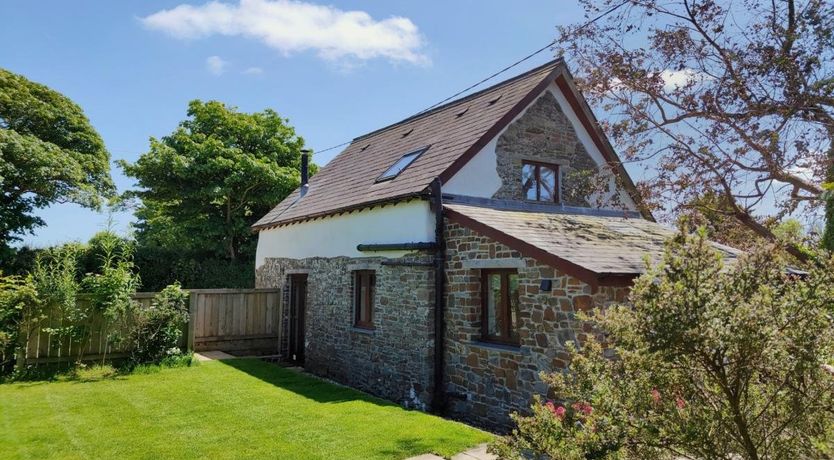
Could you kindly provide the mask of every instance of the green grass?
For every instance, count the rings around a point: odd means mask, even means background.
[[[464,425],[415,411],[407,411],[394,404],[339,386],[253,359],[202,363],[198,366],[163,369],[153,372],[114,376],[105,372],[101,377],[67,381],[0,384],[0,458],[121,458],[195,458],[366,459],[401,458],[431,452],[447,457],[492,438],[489,434]]]

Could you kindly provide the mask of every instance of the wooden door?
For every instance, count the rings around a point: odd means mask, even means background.
[[[303,366],[304,362],[305,336],[305,324],[307,281],[307,274],[294,274],[289,277],[290,285],[290,289],[289,310],[290,314],[289,321],[290,326],[289,337],[289,360],[299,365]]]

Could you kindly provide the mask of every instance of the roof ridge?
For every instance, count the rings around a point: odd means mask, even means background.
[[[509,84],[549,67],[554,67],[564,63],[564,58],[555,58],[546,63],[533,68],[505,80],[499,82],[488,87],[469,94],[424,111],[412,115],[396,122],[369,132],[355,138],[350,142],[352,143],[406,123],[428,116],[455,105],[477,97],[487,92],[495,89],[501,86]]]

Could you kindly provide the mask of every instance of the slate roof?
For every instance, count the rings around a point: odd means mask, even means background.
[[[322,168],[310,179],[308,192],[299,200],[299,189],[294,192],[252,226],[255,230],[326,215],[424,193],[431,182],[450,167],[498,125],[509,123],[514,116],[513,109],[521,110],[550,82],[557,71],[565,69],[563,60],[555,60],[491,87],[357,138],[341,153]],[[393,180],[377,183],[376,179],[403,155],[426,145],[432,146]]]
[[[558,260],[563,268],[572,269],[592,281],[614,276],[631,277],[645,272],[644,256],[648,255],[652,261],[658,261],[662,254],[665,240],[673,235],[674,231],[657,223],[639,218],[633,218],[560,212],[524,211],[469,204],[447,204],[443,205],[447,216],[452,220],[495,239],[531,257]],[[712,243],[728,259],[735,259],[741,252],[728,246]]]

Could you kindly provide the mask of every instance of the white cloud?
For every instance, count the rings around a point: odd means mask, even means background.
[[[229,63],[218,56],[211,56],[206,59],[206,67],[208,71],[212,74],[217,76],[221,75],[225,72],[227,67]]]
[[[243,71],[243,74],[247,75],[258,76],[263,75],[264,72],[262,68],[258,67],[249,67]]]
[[[159,11],[141,19],[142,23],[150,29],[162,31],[180,39],[198,39],[214,35],[239,36],[257,40],[287,55],[312,49],[322,58],[328,60],[354,59],[363,60],[379,58],[416,64],[428,64],[430,59],[422,52],[424,40],[417,27],[410,19],[403,17],[392,17],[378,21],[363,11],[344,11],[331,6],[325,6],[293,0],[240,0],[238,5],[214,1],[198,6],[182,4],[170,9]]]
[[[692,82],[700,82],[710,79],[710,77],[693,69],[685,68],[685,69],[673,71],[674,70],[664,70],[659,74],[664,82],[664,89],[671,92],[677,88],[683,87]]]

